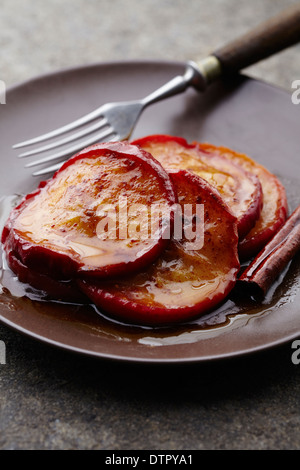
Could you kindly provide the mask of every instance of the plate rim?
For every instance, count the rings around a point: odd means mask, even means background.
[[[22,335],[39,342],[60,350],[100,360],[107,360],[115,362],[153,364],[188,364],[207,362],[214,362],[222,360],[228,360],[248,356],[252,356],[269,350],[274,349],[300,338],[300,331],[284,338],[280,339],[258,346],[247,348],[242,351],[238,351],[216,355],[192,357],[172,358],[147,358],[141,357],[116,355],[97,352],[65,344],[48,338],[29,331],[22,327],[4,318],[4,320],[0,313],[0,322],[8,327],[12,330],[17,332]]]

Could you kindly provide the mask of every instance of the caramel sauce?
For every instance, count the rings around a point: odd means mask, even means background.
[[[245,296],[243,292],[234,289],[228,297],[219,307],[197,319],[184,324],[162,327],[146,327],[126,324],[107,316],[92,305],[71,304],[46,300],[45,296],[28,285],[20,283],[16,277],[6,265],[5,258],[1,255],[0,276],[0,306],[14,316],[16,312],[34,311],[34,314],[40,316],[42,321],[44,317],[78,325],[80,329],[104,339],[126,342],[137,342],[144,346],[153,347],[180,344],[190,344],[204,337],[212,338],[221,334],[229,328],[241,328],[250,321],[262,316],[271,315],[282,306],[292,304],[299,295],[300,289],[300,254],[298,254],[273,285],[263,301],[259,302],[253,298]],[[11,195],[0,199],[0,230],[2,231],[3,226],[11,210],[19,201],[21,195]],[[287,189],[291,211],[299,204],[299,190],[297,181],[281,178],[281,180]]]

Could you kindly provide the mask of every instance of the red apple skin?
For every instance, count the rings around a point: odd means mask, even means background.
[[[82,203],[84,207],[85,199],[89,202],[101,194],[104,178],[107,201],[111,192],[117,201],[120,192],[118,184],[124,186],[123,195],[129,197],[128,202],[163,202],[168,209],[177,201],[172,183],[166,171],[150,154],[126,142],[114,142],[94,145],[84,150],[67,161],[54,175],[50,180],[41,183],[38,189],[27,195],[12,212],[3,230],[2,241],[6,252],[14,251],[21,262],[29,268],[58,280],[67,280],[75,277],[110,278],[137,271],[152,263],[166,247],[170,241],[162,235],[155,240],[147,240],[130,247],[127,240],[116,240],[116,244],[111,243],[104,262],[101,253],[103,245],[95,257],[86,255],[84,258],[70,247],[69,241],[65,243],[73,229],[74,236],[72,240],[80,235],[87,244],[81,243],[80,247],[99,242],[95,229],[97,221],[95,210],[90,217],[80,212]],[[54,231],[51,227],[52,220],[44,210],[44,206],[40,201],[49,201],[48,194],[53,198],[54,216],[67,212],[65,206],[59,205],[63,195],[59,199],[56,193],[61,190],[60,181],[65,182],[66,190],[72,191],[67,202],[72,205],[74,200],[78,201],[78,225],[85,224],[80,234],[73,224],[70,229],[64,220],[63,230],[59,227]],[[98,159],[109,167],[110,161],[115,172],[113,176],[100,170],[95,174],[93,164]],[[93,186],[91,196],[83,185],[89,186],[85,182],[86,175],[80,167],[89,164]],[[36,226],[34,233],[38,241],[35,240],[32,234],[28,234],[22,221],[29,215]],[[69,178],[74,178],[75,169],[83,182],[78,190],[76,178],[69,183],[65,175]],[[127,174],[133,174],[128,183]],[[45,216],[46,224],[42,220],[41,213]],[[39,203],[39,212],[35,209]],[[168,221],[172,226],[172,218]],[[53,232],[56,237],[53,242]],[[45,236],[39,235],[45,232]]]
[[[74,303],[88,303],[88,299],[78,288],[76,281],[66,281],[64,282],[53,279],[48,276],[35,271],[25,266],[16,256],[11,250],[6,257],[7,263],[9,267],[17,276],[20,282],[30,285],[41,292],[41,298],[45,295],[48,300],[60,301]]]
[[[236,219],[217,191],[204,180],[193,173],[183,170],[170,172],[181,205],[192,203],[204,204],[205,221],[204,232],[204,244],[202,249],[194,251],[187,250],[186,240],[173,240],[157,261],[145,271],[116,281],[99,282],[79,281],[80,288],[100,310],[119,320],[135,324],[158,326],[190,321],[192,319],[210,311],[225,299],[235,285],[238,272],[240,267],[237,248],[238,244],[238,232]]]
[[[244,154],[239,153],[225,147],[216,147],[210,144],[198,144],[199,148],[210,151],[225,157],[242,166],[249,172],[257,176],[261,183],[263,194],[263,206],[259,217],[254,226],[246,236],[239,242],[239,256],[242,261],[250,259],[261,251],[268,241],[273,237],[286,221],[288,214],[288,203],[285,188],[276,175],[272,173],[262,165]]]
[[[276,176],[270,174],[268,187],[272,188],[273,197],[265,197],[265,209],[254,227],[239,244],[239,255],[241,260],[246,260],[251,258],[259,253],[284,224],[289,214],[288,207],[288,203],[285,189]],[[272,217],[267,219],[267,204],[273,202],[276,207],[272,212]],[[263,185],[266,192],[266,183]]]
[[[157,134],[144,137],[133,141],[134,144],[139,146],[150,153],[167,169],[171,168],[188,170],[193,172],[207,181],[218,190],[225,201],[232,210],[238,221],[238,232],[241,241],[253,227],[260,215],[263,204],[262,189],[261,184],[257,176],[247,170],[236,162],[234,162],[217,153],[213,147],[202,148],[196,143],[189,144],[184,138],[174,136]]]

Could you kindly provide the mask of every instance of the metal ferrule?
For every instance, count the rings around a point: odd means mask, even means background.
[[[217,79],[222,75],[222,68],[221,63],[217,57],[211,55],[199,61],[195,62],[191,62],[188,64],[198,71],[199,77],[193,84],[195,87],[203,91],[208,85]]]

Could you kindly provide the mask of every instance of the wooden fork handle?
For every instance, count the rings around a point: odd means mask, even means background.
[[[222,74],[231,74],[251,65],[297,43],[300,39],[300,1],[298,3],[263,23],[245,35],[231,42],[227,45],[215,51],[212,55],[216,56],[221,63],[222,69]]]

